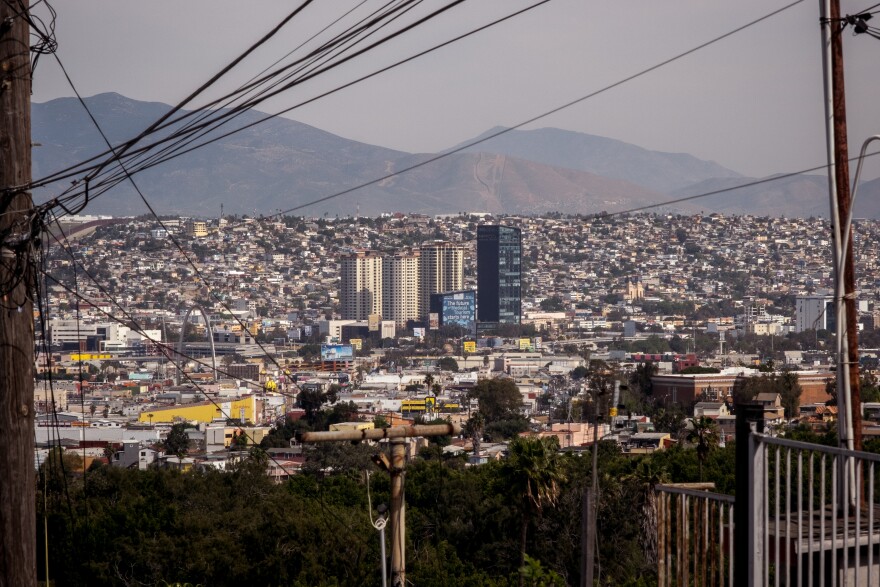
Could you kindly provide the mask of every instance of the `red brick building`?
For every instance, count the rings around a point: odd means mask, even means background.
[[[678,374],[656,375],[652,377],[653,397],[664,405],[678,405],[689,411],[695,402],[702,398],[708,401],[722,401],[732,394],[734,386],[740,378],[763,375],[756,370],[744,368],[725,370],[729,372],[700,374]],[[827,372],[805,371],[796,373],[802,389],[800,404],[824,402],[831,398],[826,391],[827,380],[834,381],[835,373]]]

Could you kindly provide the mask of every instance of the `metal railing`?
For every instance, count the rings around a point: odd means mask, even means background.
[[[733,586],[734,561],[731,555],[733,542],[734,497],[721,494],[673,485],[656,485],[658,583],[659,587],[716,585],[723,586]]]
[[[754,548],[749,585],[775,586],[880,585],[880,497],[875,492],[875,483],[880,483],[880,455],[777,438],[753,432],[749,439],[755,476],[750,502],[753,511],[749,517]]]

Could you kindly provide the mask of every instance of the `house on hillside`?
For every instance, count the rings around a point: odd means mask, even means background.
[[[629,446],[627,452],[631,454],[646,454],[667,448],[674,443],[669,432],[641,432],[632,435],[629,442]]]
[[[694,418],[706,417],[715,420],[721,416],[726,416],[730,414],[729,410],[726,404],[722,402],[699,402],[694,405]]]
[[[784,422],[784,409],[781,402],[781,397],[779,393],[766,392],[768,393],[760,393],[755,397],[754,401],[761,404],[764,409],[764,419],[767,424],[778,424]]]

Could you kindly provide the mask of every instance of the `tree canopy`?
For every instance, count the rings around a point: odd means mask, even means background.
[[[189,446],[189,437],[186,432],[187,428],[191,427],[190,425],[183,423],[174,424],[163,442],[163,446],[166,453],[175,455],[180,457],[186,454]]]
[[[458,372],[459,368],[457,361],[451,357],[443,357],[438,361],[438,365],[441,370],[454,372]]]
[[[37,500],[38,559],[44,560],[43,544],[49,543],[50,578],[58,585],[155,585],[182,583],[210,585],[327,585],[377,587],[381,585],[378,541],[369,520],[364,470],[375,470],[369,457],[382,448],[368,444],[328,443],[305,449],[309,460],[302,473],[278,485],[265,474],[266,456],[252,448],[250,458],[226,471],[127,470],[104,465],[88,471],[84,480],[78,455],[55,450],[39,472]],[[523,578],[526,584],[576,585],[580,583],[580,513],[582,488],[590,477],[591,460],[557,452],[554,440],[518,439],[511,442],[509,459],[469,468],[456,457],[415,458],[406,464],[406,534],[407,576],[416,586],[434,586],[513,587]],[[648,455],[623,456],[614,442],[599,443],[600,498],[598,502],[599,555],[604,585],[647,585],[656,583],[656,563],[645,551],[644,507],[650,507],[648,487],[659,479],[675,482],[697,482],[701,465],[696,448],[677,446]],[[702,461],[703,476],[724,493],[731,493],[735,483],[734,450],[729,446],[708,451]],[[372,505],[390,501],[389,477],[377,472],[369,477]],[[42,519],[47,518],[49,541],[45,541]],[[45,580],[45,569],[40,565],[37,580]],[[532,557],[521,564],[523,549]],[[523,527],[528,538],[522,549]]]
[[[510,438],[527,429],[528,425],[526,418],[519,412],[522,405],[522,397],[518,387],[512,380],[504,378],[483,379],[469,391],[469,398],[478,399],[479,411],[483,419],[483,434],[488,440],[495,441]]]

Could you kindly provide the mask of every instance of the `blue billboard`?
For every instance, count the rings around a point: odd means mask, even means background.
[[[469,290],[445,293],[431,294],[431,311],[439,313],[440,325],[444,326],[451,325],[459,326],[469,333],[475,332],[476,324],[476,291]]]
[[[352,345],[330,344],[323,344],[321,348],[321,355],[322,361],[348,361],[353,360],[354,356]]]

